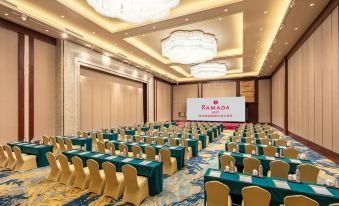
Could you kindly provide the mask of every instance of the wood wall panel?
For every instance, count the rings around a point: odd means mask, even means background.
[[[130,125],[134,124],[138,124],[143,121],[139,121],[143,118],[143,84],[113,76],[85,69],[81,69],[80,84],[80,130],[91,130],[96,129]]]
[[[173,119],[176,120],[186,120],[186,117],[179,117],[179,112],[183,112],[186,113],[187,98],[198,98],[198,84],[187,84],[183,85],[174,85],[173,88]]]
[[[169,121],[171,120],[172,106],[172,96],[171,91],[172,87],[170,84],[157,80],[155,80],[156,86],[156,121]]]
[[[11,141],[18,141],[18,34],[14,32],[0,28],[0,61],[1,65],[0,70],[0,92],[1,96],[0,101],[0,143],[1,145]]]
[[[272,123],[282,128],[284,128],[284,115],[285,107],[284,109],[285,96],[284,98],[285,90],[285,66],[284,64],[279,67],[277,72],[272,76],[272,106]]]
[[[258,121],[264,123],[270,123],[271,121],[271,113],[270,115],[271,107],[271,80],[269,79],[265,79],[267,80],[259,80],[258,83],[259,84],[258,87],[259,88],[258,95],[258,112],[259,118],[258,116]]]
[[[288,130],[293,133],[332,151],[338,152],[339,141],[338,139],[339,131],[338,127],[339,123],[339,92],[338,43],[338,8],[336,8],[321,24],[315,31],[303,44],[288,60]],[[272,88],[275,88],[273,83]]]
[[[236,83],[235,81],[232,81],[228,82],[217,82],[203,83],[202,86],[202,96],[203,98],[210,97],[236,97]]]

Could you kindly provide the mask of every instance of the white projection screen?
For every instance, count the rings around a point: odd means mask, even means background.
[[[214,97],[210,98],[187,98],[187,120],[198,121],[214,121],[237,122],[245,122],[245,97]]]

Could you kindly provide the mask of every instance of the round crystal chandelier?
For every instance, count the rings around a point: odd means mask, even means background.
[[[202,64],[193,65],[191,68],[191,73],[194,77],[199,78],[211,78],[222,77],[226,75],[226,65],[221,63],[200,63]]]
[[[142,23],[149,20],[152,21],[164,18],[170,16],[170,9],[176,7],[180,2],[180,0],[87,0],[87,3],[92,7],[99,13],[102,15],[113,18],[118,18],[125,21],[133,23]]]
[[[171,62],[175,63],[188,64],[192,64],[201,63],[212,59],[217,56],[217,41],[214,35],[210,34],[204,32],[199,30],[187,31],[183,31],[179,30],[181,31],[176,31],[170,34],[170,36],[162,41],[162,55],[168,58]]]

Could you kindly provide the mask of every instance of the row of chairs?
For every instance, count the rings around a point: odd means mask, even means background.
[[[299,151],[294,148],[290,147],[291,148],[287,148],[283,149],[282,155],[286,158],[297,159],[299,155]],[[275,147],[271,146],[267,146],[262,148],[265,156],[269,156],[274,157],[278,150]],[[248,144],[250,145],[245,145],[245,153],[248,154],[253,154],[253,150],[254,152],[257,150],[257,146],[252,144]],[[234,150],[238,152],[238,145],[235,143],[231,143],[227,145],[228,152],[229,150],[230,152],[234,151]]]
[[[284,139],[273,139],[263,138],[259,138],[260,144],[265,145],[273,145],[286,147],[288,145],[288,141]],[[245,137],[245,142],[248,143],[252,143],[252,144],[256,142],[256,139],[251,137]],[[232,142],[240,142],[240,137],[238,136],[233,136],[232,138]]]
[[[14,145],[13,149],[9,146],[7,145],[3,145],[5,146],[0,146],[0,168],[5,169],[7,169],[15,171],[25,171],[37,168],[36,156],[34,155],[29,155],[21,153],[21,149],[15,146]]]
[[[52,153],[48,152],[46,155],[50,166],[50,172],[46,179],[66,185],[70,185],[81,190],[85,190],[88,189],[88,192],[94,193],[99,195],[102,194],[105,196],[115,199],[119,199],[120,196],[123,195],[123,201],[137,205],[139,205],[143,200],[149,196],[148,179],[142,176],[138,176],[136,168],[130,165],[126,165],[122,166],[122,172],[116,172],[116,166],[109,162],[102,163],[102,170],[99,169],[99,165],[95,160],[91,159],[86,161],[87,167],[83,167],[83,162],[79,157],[75,156],[71,158],[72,164],[69,164],[67,157],[63,155],[58,155],[58,160]]]
[[[320,170],[319,168],[313,165],[307,164],[302,164],[297,166],[298,171],[299,169],[300,175],[300,181],[305,182],[317,184],[317,180]],[[270,169],[268,172],[267,176],[272,177],[287,179],[288,179],[289,169],[290,171],[290,166],[289,164],[282,161],[276,160],[270,162]],[[261,161],[254,158],[244,158],[243,161],[244,168],[243,169],[243,173],[246,174],[252,174],[254,169],[255,170],[259,171],[259,168],[261,164]],[[223,169],[227,166],[234,165],[235,171],[238,171],[235,165],[235,161],[236,161],[234,157],[228,155],[224,155],[220,157],[220,165],[221,169]]]
[[[42,138],[43,144],[48,145],[52,144],[53,148],[53,153],[56,155],[62,153],[63,151],[76,149],[80,149],[82,148],[78,145],[73,145],[71,140],[68,138],[59,138],[51,136],[52,137],[43,136]]]
[[[142,153],[142,148],[136,145],[132,145],[132,152],[128,152],[128,148],[127,145],[123,144],[119,144],[117,152],[114,145],[112,142],[108,142],[105,148],[105,144],[101,142],[98,142],[98,151],[101,153],[105,153],[109,152],[111,154],[116,155],[120,155],[125,154],[125,156],[137,158],[145,158],[146,160],[153,161],[159,160],[163,162],[163,173],[169,175],[170,175],[174,174],[177,170],[177,162],[176,158],[172,157],[171,156],[171,152],[169,149],[161,148],[159,152],[160,154],[160,159],[159,156],[155,154],[157,153],[153,147],[147,146],[145,148],[145,154]]]
[[[208,206],[232,206],[232,200],[229,194],[230,190],[228,186],[217,181],[211,181],[205,183],[206,201]],[[241,192],[242,194],[242,206],[269,206],[271,199],[271,194],[266,190],[257,186],[251,186],[247,187],[244,187]],[[320,206],[319,203],[312,199],[305,196],[299,195],[295,195],[291,196],[284,197],[284,205],[280,206]],[[339,204],[337,203],[328,206],[339,206]]]

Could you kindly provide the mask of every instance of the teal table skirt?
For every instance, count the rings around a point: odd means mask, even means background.
[[[304,195],[315,200],[322,206],[327,206],[330,204],[339,202],[339,189],[331,188],[326,188],[329,192],[329,195],[318,194],[310,187],[315,186],[324,188],[322,185],[315,185],[307,183],[296,183],[276,178],[265,177],[261,178],[257,177],[251,177],[251,182],[240,181],[239,177],[243,174],[236,173],[232,174],[223,172],[222,170],[209,169],[205,172],[204,179],[204,183],[211,181],[218,181],[226,185],[230,188],[230,195],[233,202],[241,196],[241,192],[244,187],[251,186],[258,186],[270,192],[271,194],[271,199],[270,206],[278,206],[283,203],[286,196],[297,195]],[[276,187],[274,181],[280,181],[284,183],[287,183],[290,188],[285,189]],[[205,196],[205,202],[206,200],[206,194]],[[248,176],[247,174],[243,176]]]
[[[38,168],[39,167],[44,167],[49,165],[48,162],[46,155],[47,152],[52,152],[53,154],[53,146],[49,145],[41,145],[32,143],[22,142],[13,142],[8,144],[11,148],[17,146],[21,151],[23,153],[31,155],[36,155],[36,160]]]
[[[291,159],[287,158],[279,158],[271,157],[260,155],[253,155],[241,153],[225,152],[221,151],[218,153],[218,157],[219,157],[225,154],[229,155],[234,157],[236,161],[235,164],[237,167],[239,172],[241,172],[243,168],[243,159],[247,157],[251,157],[260,160],[264,170],[264,175],[266,176],[268,171],[270,168],[270,162],[275,160],[279,160],[288,163],[290,166],[290,173],[295,173],[297,166],[301,164],[312,164],[312,162],[308,160]],[[220,167],[220,159],[219,161],[219,169]]]
[[[212,143],[213,141],[213,136],[212,138],[213,131],[212,130],[208,130],[207,133],[209,139],[209,143]]]
[[[239,139],[241,143],[246,143],[246,138],[244,137],[242,137]],[[260,144],[260,139],[258,138],[254,138],[256,144]],[[230,136],[229,139],[230,142],[233,142],[233,137],[235,136]]]
[[[92,138],[90,137],[85,138],[81,138],[73,136],[72,137],[68,137],[71,141],[73,145],[78,145],[82,147],[85,147],[86,149],[86,151],[92,151]],[[55,137],[58,138],[60,138],[60,136]],[[62,138],[65,139],[65,137]]]
[[[103,137],[104,139],[113,140],[117,140],[118,138],[118,134],[116,133],[103,133]]]
[[[150,128],[148,127],[141,127],[141,131],[145,131],[143,132],[149,131]]]
[[[245,153],[245,145],[246,147],[247,143],[241,143],[237,142],[236,144],[238,145],[239,151],[241,153]],[[268,146],[264,145],[258,144],[253,144],[258,148],[259,152],[260,155],[264,155],[264,151],[263,148]],[[272,147],[276,148],[278,153],[280,154],[280,150],[282,153],[282,151],[287,148],[285,147],[273,146]],[[228,144],[232,143],[230,142],[226,142],[225,145],[225,151],[228,151],[228,150]],[[231,152],[233,151],[229,151],[230,152]],[[249,143],[248,145],[250,145]]]
[[[118,145],[122,143],[127,145],[129,153],[130,152],[132,152],[132,146],[135,145],[140,146],[144,154],[146,146],[149,146],[154,148],[156,153],[156,155],[158,155],[161,148],[165,148],[170,150],[171,154],[171,158],[172,157],[176,158],[177,162],[177,168],[178,170],[182,169],[185,165],[184,159],[185,157],[185,149],[182,147],[173,147],[165,145],[159,145],[143,143],[139,143],[122,141],[113,141],[115,140],[109,142],[115,143],[114,144],[117,151],[118,149]]]
[[[115,165],[117,171],[120,172],[122,171],[122,165],[128,164],[136,168],[138,176],[143,176],[148,178],[149,194],[153,196],[159,194],[163,189],[163,179],[162,166],[162,162],[150,161],[150,163],[146,165],[141,164],[144,160],[140,159],[130,158],[130,161],[124,163],[124,159],[128,159],[127,157],[117,156],[113,159],[106,159],[112,157],[112,155],[104,154],[96,152],[86,152],[79,150],[73,150],[69,151],[62,152],[68,158],[69,162],[73,156],[77,156],[82,159],[84,166],[86,166],[86,160],[91,159],[97,161],[101,169],[102,163],[107,161]]]
[[[135,135],[135,130],[127,130],[126,128],[125,133],[127,135]]]

